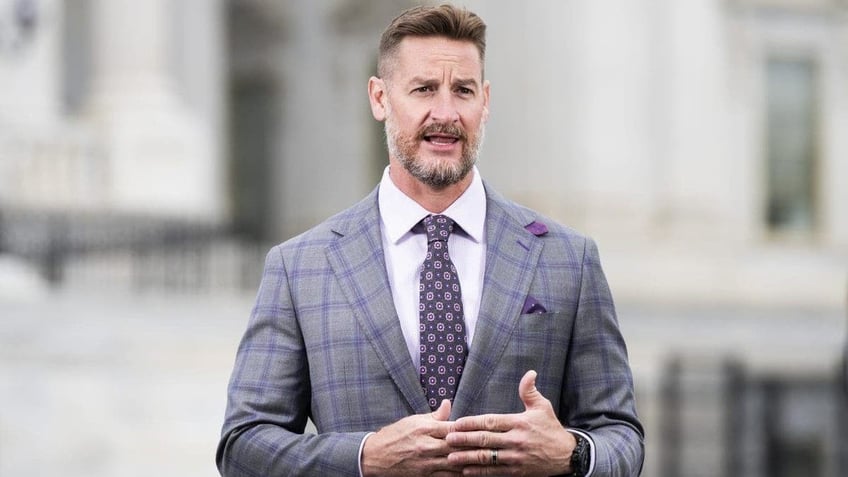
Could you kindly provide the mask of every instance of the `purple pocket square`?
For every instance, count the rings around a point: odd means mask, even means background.
[[[522,311],[523,314],[539,314],[547,312],[546,308],[534,298],[532,296],[528,296],[525,300],[524,305]]]
[[[527,230],[537,236],[541,236],[548,233],[548,229],[546,225],[540,222],[535,221],[524,227]]]

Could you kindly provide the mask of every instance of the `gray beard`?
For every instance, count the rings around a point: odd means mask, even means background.
[[[419,143],[417,138],[403,138],[395,129],[392,121],[388,117],[385,122],[385,129],[387,148],[390,155],[396,158],[409,173],[420,182],[436,190],[441,190],[462,181],[473,168],[477,161],[485,136],[485,128],[482,122],[474,139],[464,142],[461,156],[459,161],[455,163],[442,163],[438,164],[426,163],[419,158],[416,152]]]

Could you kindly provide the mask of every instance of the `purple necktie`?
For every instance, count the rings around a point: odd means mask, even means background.
[[[423,220],[428,240],[428,248],[421,272],[419,288],[420,381],[431,409],[436,410],[443,399],[453,400],[465,362],[466,350],[464,319],[458,275],[448,253],[448,238],[454,227],[454,221],[443,215],[430,215]]]

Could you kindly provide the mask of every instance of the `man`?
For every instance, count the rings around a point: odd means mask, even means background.
[[[483,77],[486,25],[472,12],[447,5],[410,9],[394,20],[381,37],[377,76],[369,79],[368,90],[373,116],[385,124],[390,163],[378,188],[360,203],[270,251],[254,311],[238,351],[217,463],[223,476],[322,475],[638,475],[643,458],[643,431],[635,413],[632,378],[610,295],[593,241],[502,198],[480,179],[475,163],[488,113],[490,85]],[[316,424],[317,435],[303,434],[308,417]]]

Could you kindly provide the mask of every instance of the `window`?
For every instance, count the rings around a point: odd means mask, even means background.
[[[766,80],[767,117],[766,121],[767,191],[766,221],[770,230],[791,235],[806,235],[813,231],[816,223],[816,184],[815,175],[818,156],[817,86],[818,82],[818,71],[815,63],[810,59],[770,58],[767,63]]]

